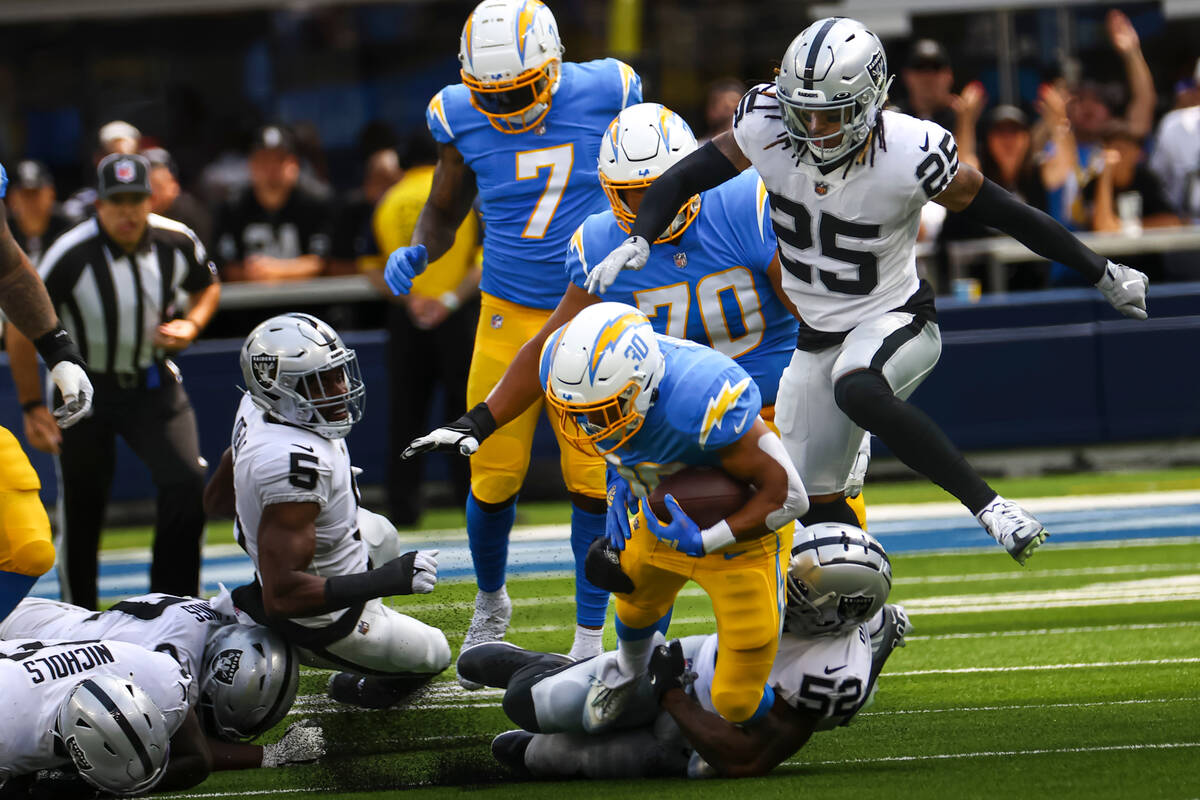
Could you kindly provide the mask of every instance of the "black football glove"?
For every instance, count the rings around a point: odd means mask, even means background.
[[[656,701],[660,703],[664,694],[672,688],[683,689],[689,677],[681,643],[678,639],[667,645],[659,645],[653,651],[648,668],[649,681],[655,693]]]
[[[496,430],[495,420],[485,403],[480,403],[460,418],[413,440],[401,455],[402,460],[406,460],[418,455],[439,450],[456,450],[464,456],[470,456],[477,450],[481,442]]]
[[[628,594],[634,591],[634,583],[620,566],[620,551],[613,547],[607,536],[601,536],[592,541],[585,559],[585,578],[596,587],[611,592]]]

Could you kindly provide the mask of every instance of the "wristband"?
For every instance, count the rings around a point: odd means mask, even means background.
[[[458,309],[461,305],[461,302],[456,293],[452,291],[445,291],[439,298],[439,300],[446,309],[452,313]]]
[[[45,401],[40,398],[34,400],[28,401],[21,404],[22,411],[27,414],[35,408],[42,406],[45,406]]]
[[[472,426],[475,437],[480,443],[494,432],[497,427],[495,420],[486,403],[482,401],[465,414],[462,419],[468,420]]]
[[[735,538],[726,520],[723,519],[711,527],[700,532],[704,555],[710,554],[733,543]]]
[[[32,341],[48,370],[52,368],[61,361],[69,361],[86,368],[86,364],[83,359],[80,351],[70,335],[61,325]]]

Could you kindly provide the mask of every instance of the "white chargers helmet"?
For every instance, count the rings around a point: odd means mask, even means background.
[[[273,317],[258,325],[245,340],[240,356],[241,369],[247,389],[255,404],[286,422],[310,430],[327,439],[343,438],[363,414],[365,392],[355,352],[347,347],[331,326],[308,314],[289,313]]]
[[[283,719],[294,703],[298,688],[299,662],[296,650],[278,633],[264,626],[235,624],[221,627],[206,644],[201,671],[199,704],[202,721],[206,730],[226,740],[243,741],[260,735]]]
[[[627,233],[631,231],[636,215],[621,196],[621,190],[646,188],[669,168],[697,149],[698,145],[692,131],[684,119],[671,110],[657,103],[640,103],[626,108],[613,120],[602,139],[598,161],[599,178],[618,223]],[[678,237],[696,217],[700,206],[700,197],[696,194],[686,202],[666,230],[654,243],[668,242]]]
[[[100,675],[83,681],[74,687],[59,709],[54,734],[60,740],[82,778],[102,791],[120,795],[140,793],[151,789],[163,776],[168,758],[170,736],[163,713],[145,691],[131,681],[109,675]]]
[[[885,102],[892,78],[888,75],[885,51],[877,36],[855,19],[831,17],[816,21],[799,34],[787,48],[776,78],[776,95],[781,108],[783,125],[798,155],[808,151],[818,164],[835,161],[865,142]],[[814,130],[813,120],[828,119],[831,114],[840,122],[837,131]]]
[[[604,302],[588,306],[548,337],[540,357],[540,380],[550,407],[559,414],[563,435],[571,445],[586,453],[604,455],[618,448],[639,430],[653,402],[657,387],[663,375],[664,360],[649,320],[638,309],[622,303]]]
[[[869,621],[885,604],[892,584],[890,561],[879,542],[858,527],[842,523],[818,523],[797,531],[788,570],[785,627],[791,633],[805,635],[843,632]]]
[[[531,130],[541,122],[549,111],[551,100],[560,80],[563,49],[554,15],[540,0],[485,0],[475,7],[465,24],[460,39],[459,57],[462,80],[469,90],[471,104],[487,117],[496,130],[513,134]]]

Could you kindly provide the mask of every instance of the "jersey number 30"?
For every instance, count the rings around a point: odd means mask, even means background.
[[[545,188],[538,200],[522,234],[522,238],[543,239],[567,186],[573,165],[573,143],[516,153],[516,167],[515,176],[518,181],[537,178],[543,168],[549,167]]]

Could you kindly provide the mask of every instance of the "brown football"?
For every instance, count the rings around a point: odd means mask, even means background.
[[[666,494],[671,494],[688,516],[701,528],[708,528],[741,508],[754,492],[751,486],[731,476],[721,469],[712,467],[689,467],[664,478],[649,497],[650,507],[659,520],[665,523],[671,521],[664,500]]]

